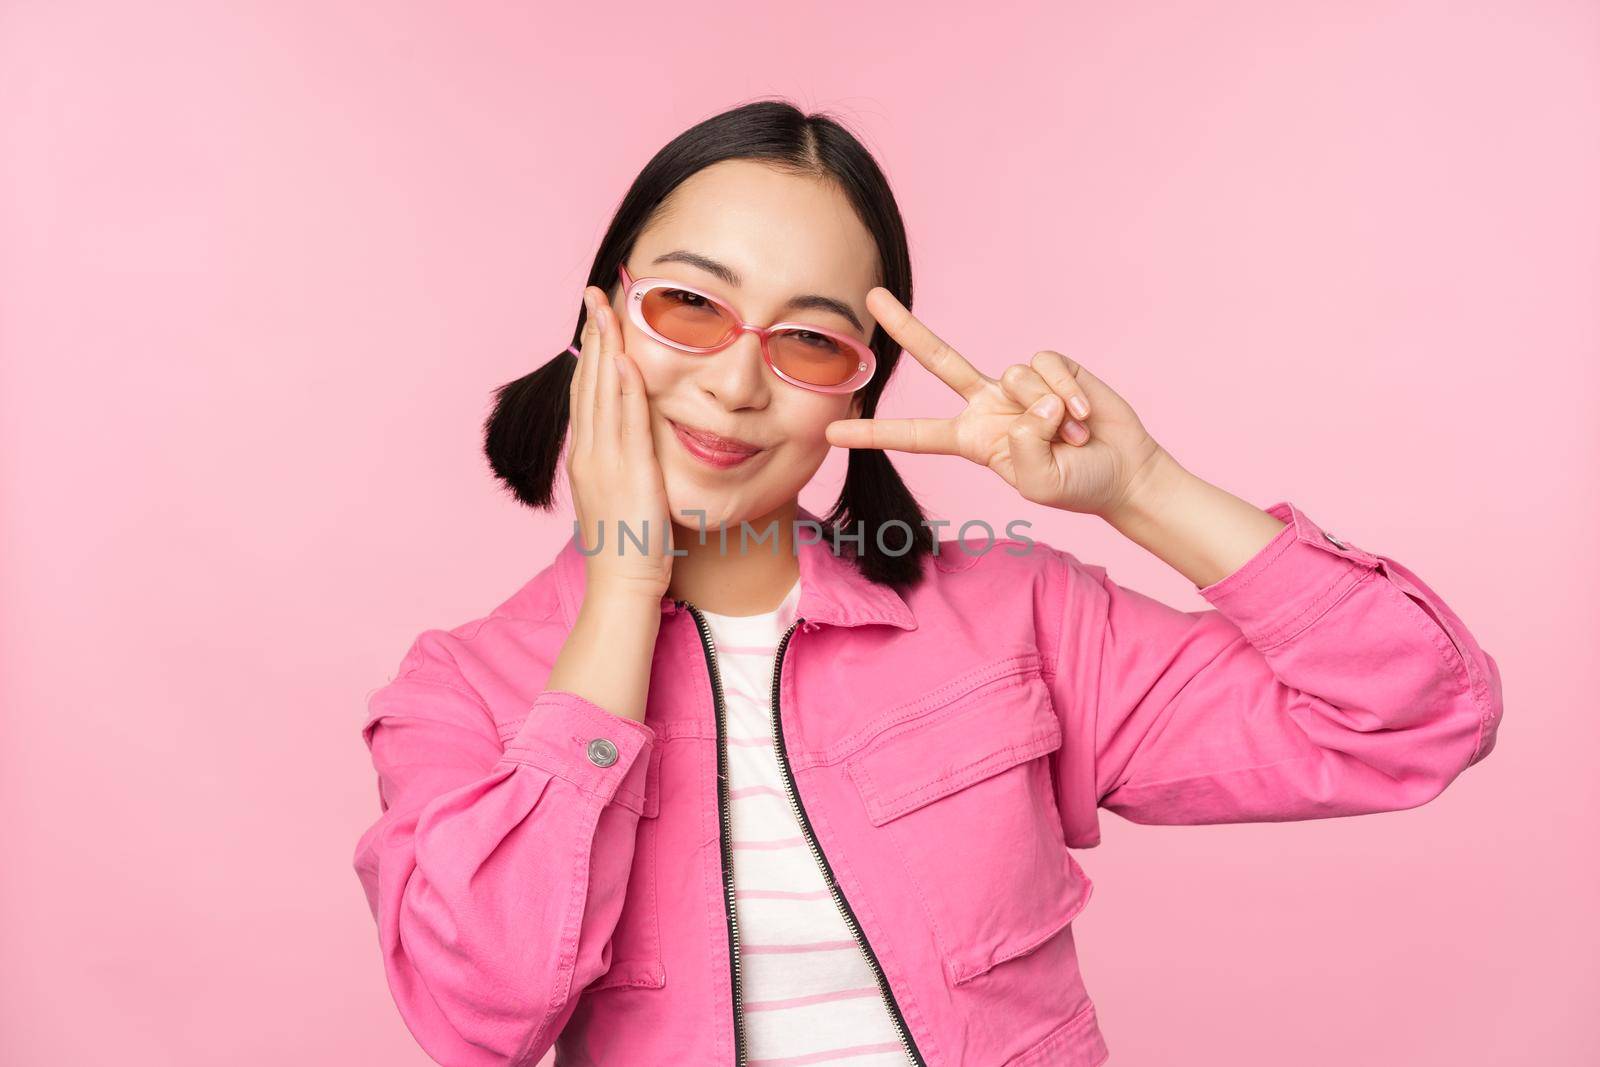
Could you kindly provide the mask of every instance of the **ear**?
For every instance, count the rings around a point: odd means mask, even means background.
[[[849,418],[859,418],[864,405],[864,392],[858,391],[852,395],[849,407]]]

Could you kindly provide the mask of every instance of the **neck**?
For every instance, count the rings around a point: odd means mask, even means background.
[[[674,558],[668,594],[706,611],[732,616],[760,614],[775,609],[800,575],[794,537],[798,500],[792,499],[765,514],[745,520],[749,528],[744,531],[737,520],[719,527],[708,517],[703,532],[699,526],[673,525],[674,549],[685,553]]]

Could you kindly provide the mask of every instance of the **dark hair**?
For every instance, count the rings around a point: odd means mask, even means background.
[[[738,106],[693,125],[659,150],[635,179],[613,217],[592,264],[587,282],[611,293],[618,283],[618,269],[662,204],[680,184],[710,164],[736,159],[758,160],[788,171],[834,181],[849,199],[879,249],[881,284],[907,307],[912,305],[912,279],[906,235],[898,204],[883,173],[867,149],[836,120],[822,113],[807,115],[788,101],[764,100]],[[484,452],[494,473],[522,504],[550,510],[559,460],[567,438],[569,389],[577,358],[564,350],[540,368],[496,389],[494,407],[484,424]],[[932,534],[914,497],[882,449],[851,449],[841,494],[823,522],[826,531],[861,532],[860,541],[847,541],[856,566],[872,581],[903,589],[920,581],[924,557],[932,551]],[[875,329],[869,342],[877,358],[877,372],[861,393],[863,418],[871,417],[900,354],[899,345],[883,329]],[[906,528],[881,531],[886,553],[879,546],[880,528],[898,521],[911,531],[908,549]],[[581,304],[572,343],[579,345],[585,317]]]

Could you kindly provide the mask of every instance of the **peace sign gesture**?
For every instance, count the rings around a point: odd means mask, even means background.
[[[1028,500],[1065,510],[1104,515],[1122,501],[1136,474],[1161,450],[1130,407],[1118,394],[1076,361],[1052,351],[1039,351],[1028,364],[1013,364],[997,379],[985,376],[911,314],[888,290],[875,286],[867,296],[868,310],[901,347],[965,400],[968,406],[953,418],[851,419],[833,421],[825,431],[830,444],[960,456],[993,470]]]

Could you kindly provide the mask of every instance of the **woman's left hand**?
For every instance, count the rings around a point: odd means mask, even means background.
[[[1157,467],[1164,453],[1125,400],[1076,361],[1053,351],[1039,351],[1028,363],[1011,365],[996,380],[983,374],[912,315],[888,290],[875,286],[866,300],[879,325],[921,364],[965,399],[967,407],[953,418],[849,419],[830,422],[825,435],[836,446],[957,455],[995,471],[1028,500],[1065,510],[1108,516],[1124,503],[1144,473]]]

